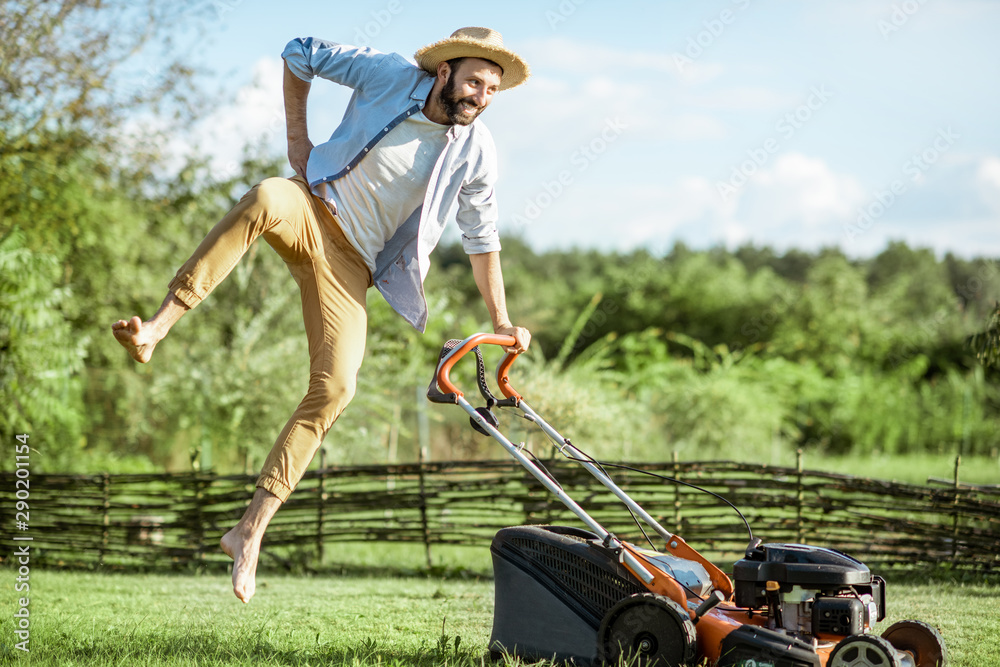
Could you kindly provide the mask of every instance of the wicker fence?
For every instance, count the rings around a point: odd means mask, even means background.
[[[838,548],[871,564],[916,566],[946,563],[959,570],[1000,571],[1000,488],[946,483],[910,485],[801,469],[797,469],[723,462],[640,463],[634,467],[691,482],[725,497],[742,510],[756,535],[769,542],[803,542]],[[327,467],[309,472],[273,521],[265,539],[264,551],[276,553],[290,547],[322,559],[324,546],[335,542],[382,541],[423,543],[430,563],[435,545],[454,544],[485,547],[500,527],[529,523],[579,523],[538,482],[512,461],[481,461],[422,464]],[[253,491],[254,477],[193,474],[127,475],[37,475],[31,476],[30,509],[33,563],[47,566],[164,569],[226,562],[217,547],[219,537],[240,517]],[[748,543],[747,531],[735,511],[708,494],[629,471],[611,471],[612,477],[666,527],[724,566],[732,563]],[[621,504],[577,465],[554,460],[545,464],[575,500],[611,531],[633,542],[642,537]],[[8,536],[15,519],[14,475],[4,472],[0,492],[0,527]]]

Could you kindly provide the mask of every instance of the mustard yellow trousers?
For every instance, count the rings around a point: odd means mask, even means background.
[[[343,234],[335,217],[323,201],[311,194],[305,180],[297,176],[291,179],[269,178],[254,186],[226,216],[213,228],[169,284],[169,290],[189,308],[194,308],[227,276],[257,237],[262,236],[285,262],[299,286],[310,357],[310,373],[307,393],[280,433],[265,462],[256,484],[285,501],[302,477],[330,427],[355,395],[357,376],[364,354],[367,323],[365,296],[372,283],[370,271]]]

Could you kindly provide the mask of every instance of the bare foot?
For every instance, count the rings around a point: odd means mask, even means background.
[[[128,321],[120,320],[112,325],[112,330],[115,338],[126,350],[133,359],[141,363],[147,363],[151,357],[155,346],[159,341],[151,327],[143,323],[137,315]]]
[[[243,603],[248,603],[255,592],[255,574],[259,556],[260,540],[246,537],[239,532],[237,525],[223,536],[220,541],[220,546],[224,552],[234,560],[232,579],[235,594]]]

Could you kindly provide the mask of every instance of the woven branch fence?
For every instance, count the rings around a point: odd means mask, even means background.
[[[948,564],[957,570],[1000,571],[1000,487],[962,485],[956,480],[925,485],[904,484],[801,469],[801,456],[795,468],[716,462],[635,463],[636,468],[690,482],[725,497],[743,512],[755,534],[766,542],[798,542],[838,548],[872,565],[917,566]],[[580,522],[520,466],[509,460],[339,467],[325,467],[309,472],[270,525],[263,545],[265,554],[297,549],[322,562],[325,544],[364,541],[423,543],[430,565],[434,545],[464,545],[486,548],[496,530],[509,525],[559,523],[580,526]],[[229,562],[218,548],[218,538],[240,518],[254,490],[254,476],[191,474],[69,475],[31,475],[30,532],[33,564],[60,567],[102,567],[110,569],[169,569]],[[608,470],[615,481],[660,522],[726,569],[741,555],[748,541],[747,530],[734,510],[710,495],[635,472]],[[638,544],[643,538],[623,506],[582,468],[567,461],[546,461],[546,466],[576,501],[613,533]],[[15,521],[14,474],[0,474],[0,527],[8,546]]]

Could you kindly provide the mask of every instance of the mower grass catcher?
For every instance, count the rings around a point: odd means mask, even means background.
[[[583,453],[537,415],[511,385],[507,374],[517,355],[506,353],[496,370],[496,381],[504,397],[498,401],[488,387],[479,344],[514,346],[512,336],[477,334],[462,341],[447,341],[427,395],[432,402],[458,404],[470,417],[473,428],[495,439],[520,463],[582,521],[586,529],[560,526],[523,526],[501,529],[490,546],[495,576],[495,606],[490,651],[494,660],[510,654],[526,661],[545,659],[581,665],[641,665],[663,667],[707,664],[722,667],[943,667],[948,662],[942,638],[934,627],[916,620],[895,623],[879,636],[872,633],[875,623],[885,618],[885,582],[857,560],[833,549],[795,544],[764,544],[752,538],[744,557],[734,564],[732,579],[678,537],[668,532],[613,482],[600,463]],[[617,538],[586,513],[530,454],[498,432],[493,407],[513,408],[543,431],[566,458],[578,462],[666,542],[663,551],[641,548]],[[471,350],[476,353],[479,388],[487,407],[475,409],[448,377],[454,363]]]

